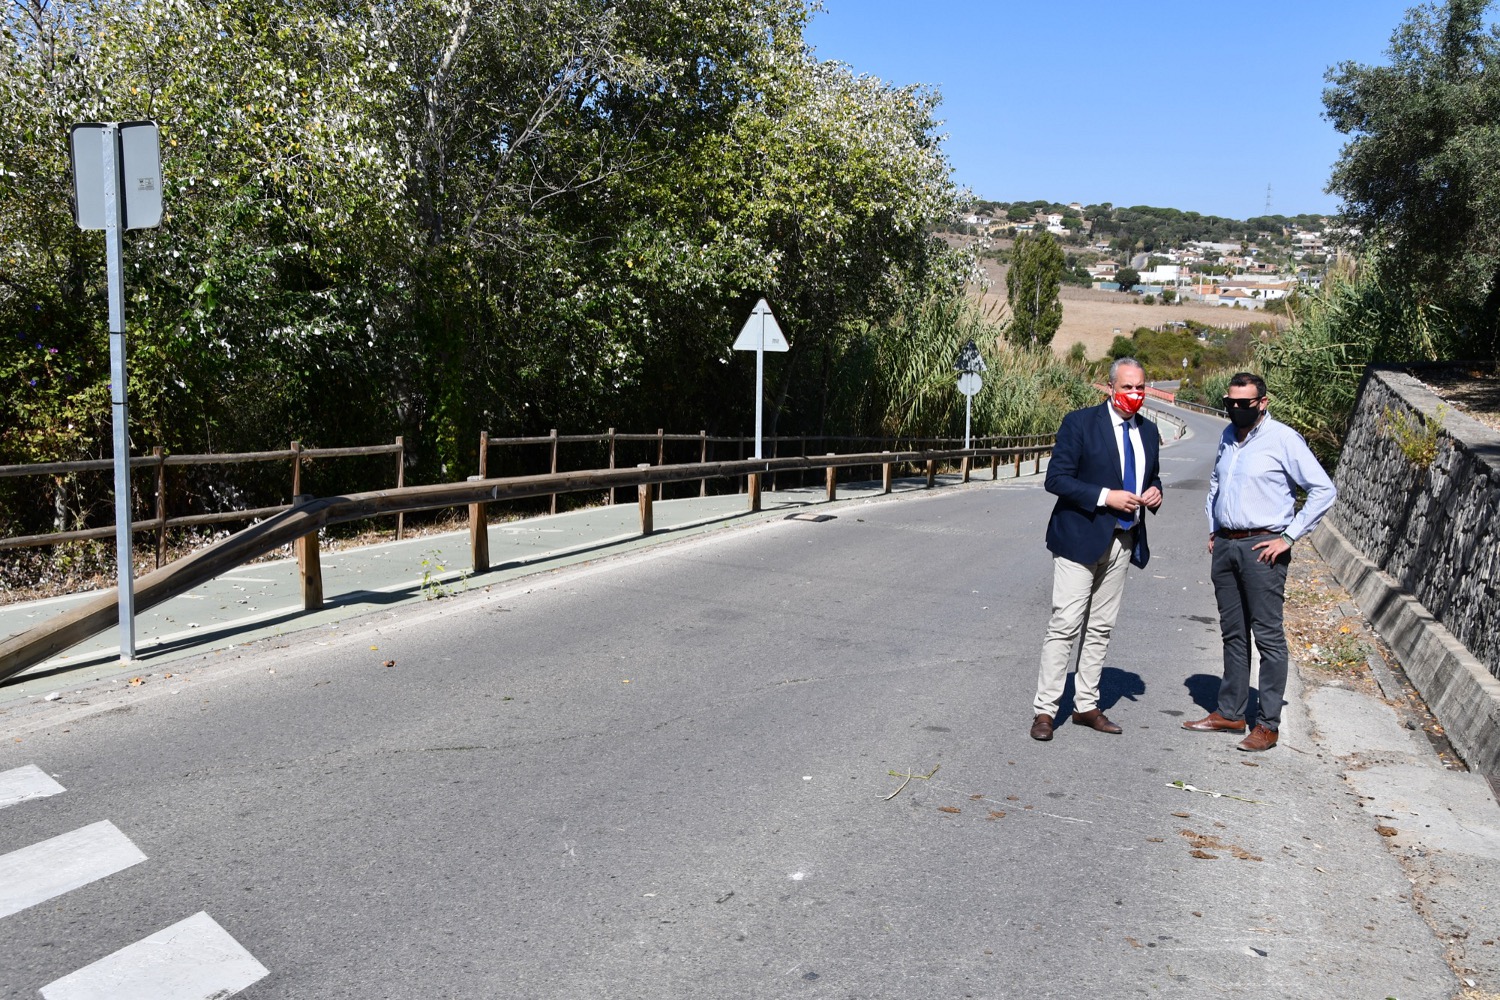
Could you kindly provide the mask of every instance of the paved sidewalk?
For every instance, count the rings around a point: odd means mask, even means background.
[[[0,686],[0,704],[40,697],[128,671],[145,674],[175,660],[305,629],[335,626],[344,620],[395,607],[713,531],[784,517],[810,507],[826,507],[824,486],[764,491],[761,512],[750,512],[746,494],[659,500],[653,504],[654,534],[640,535],[638,506],[632,502],[492,524],[489,529],[490,571],[471,574],[467,529],[321,553],[325,608],[314,613],[303,610],[295,558],[243,565],[191,591],[136,614],[137,659],[127,666],[119,662],[119,632],[114,626]],[[0,606],[0,635],[16,635],[85,601],[92,594],[80,594]],[[879,482],[840,483],[834,507],[881,494]],[[894,480],[894,494],[925,492],[925,476]],[[962,485],[959,474],[938,475],[938,489]],[[1029,462],[1022,465],[1022,479],[1039,479]],[[990,481],[989,469],[974,472],[974,481]],[[1014,467],[1001,465],[1000,478],[1014,478]]]

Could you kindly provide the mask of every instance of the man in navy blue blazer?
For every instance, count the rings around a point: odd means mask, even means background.
[[[1045,479],[1045,490],[1058,496],[1047,527],[1046,545],[1053,554],[1054,575],[1052,611],[1042,649],[1031,737],[1050,741],[1074,642],[1083,635],[1075,682],[1073,723],[1116,735],[1122,731],[1098,707],[1100,679],[1112,630],[1117,617],[1129,563],[1143,568],[1149,559],[1144,511],[1157,511],[1163,499],[1159,465],[1160,437],[1155,424],[1138,416],[1146,387],[1144,367],[1133,358],[1120,358],[1111,365],[1108,401],[1067,414],[1060,427]]]

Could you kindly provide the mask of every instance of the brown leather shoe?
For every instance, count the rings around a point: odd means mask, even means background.
[[[1089,727],[1099,732],[1111,734],[1122,734],[1122,729],[1107,718],[1102,711],[1096,708],[1085,712],[1073,714],[1072,719],[1074,724]]]
[[[1263,725],[1256,725],[1247,738],[1239,743],[1237,748],[1242,751],[1255,752],[1266,751],[1276,746],[1279,734],[1277,730],[1270,729]]]
[[[1242,733],[1246,731],[1246,724],[1244,720],[1231,720],[1214,711],[1202,719],[1183,723],[1182,728],[1192,731],[1203,732],[1227,732]]]
[[[1034,740],[1043,741],[1050,741],[1053,737],[1054,730],[1052,716],[1045,714],[1037,714],[1030,730],[1030,735]]]

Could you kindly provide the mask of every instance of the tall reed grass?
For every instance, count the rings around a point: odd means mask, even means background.
[[[1072,409],[1099,401],[1091,385],[1089,368],[1058,359],[1050,350],[1033,351],[1006,344],[998,317],[982,313],[975,304],[960,295],[917,302],[885,324],[868,331],[845,357],[837,393],[846,413],[860,413],[864,433],[907,437],[957,437],[963,434],[965,399],[958,391],[954,364],[964,343],[973,340],[989,369],[983,373],[984,386],[973,402],[972,425],[974,436],[1054,433],[1064,415]]]
[[[1299,430],[1325,464],[1337,461],[1363,373],[1369,364],[1431,361],[1454,357],[1462,344],[1455,318],[1414,287],[1396,287],[1381,283],[1372,258],[1341,260],[1329,273],[1322,288],[1302,297],[1291,327],[1259,345],[1256,350],[1256,368],[1268,384],[1274,416]]]

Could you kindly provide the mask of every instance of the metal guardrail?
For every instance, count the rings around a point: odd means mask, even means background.
[[[1228,420],[1228,415],[1225,410],[1206,406],[1199,404],[1179,399],[1174,399],[1171,405],[1183,408],[1195,412],[1207,415],[1219,417]]]
[[[892,467],[897,464],[926,463],[928,487],[934,486],[938,462],[959,460],[966,480],[976,458],[991,457],[993,475],[998,477],[1000,459],[1035,459],[1037,470],[1055,439],[1050,436],[1030,446],[842,454],[802,458],[759,459],[586,471],[408,487],[323,498],[299,497],[292,507],[171,564],[144,575],[135,584],[135,609],[145,610],[236,567],[289,544],[295,545],[301,573],[304,606],[312,610],[323,604],[317,537],[322,527],[365,518],[463,506],[469,506],[471,547],[476,572],[488,569],[488,539],[485,507],[488,503],[565,493],[638,486],[643,534],[652,534],[651,487],[662,483],[747,475],[750,510],[760,510],[760,477],[782,470],[826,468],[829,500],[835,498],[837,468],[882,465],[884,489],[890,491]],[[115,588],[97,594],[79,606],[0,643],[0,680],[4,680],[119,622]]]

